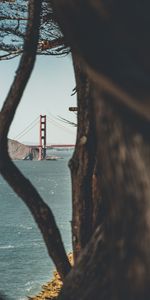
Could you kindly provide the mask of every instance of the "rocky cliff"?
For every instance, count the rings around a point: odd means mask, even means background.
[[[9,154],[11,158],[11,159],[15,160],[32,159],[37,159],[38,157],[38,153],[37,149],[34,149],[34,151],[30,149],[30,147],[18,142],[18,141],[10,139],[8,139],[8,148]]]

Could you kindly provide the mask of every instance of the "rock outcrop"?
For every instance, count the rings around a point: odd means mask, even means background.
[[[11,159],[16,160],[21,160],[28,159],[32,160],[33,159],[37,159],[38,157],[38,150],[36,149],[32,149],[28,146],[21,143],[15,140],[9,139],[8,140],[8,148],[9,154],[11,158]]]
[[[53,273],[53,277],[50,282],[48,282],[42,286],[42,289],[37,295],[33,296],[29,296],[28,299],[31,300],[53,300],[57,299],[60,291],[62,287],[63,283],[57,271],[54,271]],[[69,262],[70,260],[71,265],[73,265],[73,255],[74,254],[70,253],[68,255]]]

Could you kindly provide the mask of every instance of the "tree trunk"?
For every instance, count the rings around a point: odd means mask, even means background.
[[[64,300],[68,299],[73,300],[77,299],[84,300],[96,299],[111,300],[148,300],[150,296],[150,260],[149,256],[150,242],[150,159],[150,148],[149,141],[142,131],[140,132],[136,125],[135,119],[130,119],[131,115],[128,111],[122,111],[108,102],[102,99],[102,95],[94,89],[92,99],[94,99],[96,130],[98,144],[97,145],[97,167],[98,177],[100,181],[102,200],[103,226],[99,226],[91,240],[83,251],[76,265],[67,277],[59,299]],[[100,218],[100,225],[102,220]]]
[[[72,218],[72,236],[74,257],[75,261],[80,252],[85,246],[89,240],[92,234],[92,217],[93,213],[92,192],[92,180],[95,163],[96,144],[95,139],[95,131],[93,119],[93,107],[91,99],[91,90],[92,86],[82,68],[82,63],[77,56],[73,54],[73,60],[76,80],[77,90],[78,119],[77,141],[75,151],[69,165],[71,170],[72,178],[73,215]]]

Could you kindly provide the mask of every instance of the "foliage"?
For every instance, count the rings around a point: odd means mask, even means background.
[[[16,0],[14,1],[5,1],[1,3],[0,20],[0,60],[10,59],[21,54],[23,50],[23,42],[25,37],[26,29],[28,18],[27,9],[28,11],[28,0]],[[64,45],[64,41],[63,36],[56,21],[55,21],[52,9],[48,0],[44,0],[42,4],[40,29],[38,47],[36,52],[40,55],[64,55],[69,52],[69,48]]]

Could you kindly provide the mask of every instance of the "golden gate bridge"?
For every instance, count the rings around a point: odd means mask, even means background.
[[[53,120],[49,120],[49,117],[46,115],[40,115],[40,118],[39,116],[24,129],[21,133],[17,135],[14,139],[21,138],[29,132],[33,128],[38,124],[39,126],[39,144],[33,145],[29,144],[25,144],[30,148],[30,153],[32,153],[32,151],[36,149],[38,152],[38,160],[41,160],[46,159],[47,155],[47,151],[48,149],[61,148],[74,148],[75,145],[73,144],[57,144],[59,143],[53,144],[47,143],[47,120],[51,122]],[[61,125],[60,127],[64,128],[65,127]],[[55,126],[56,124],[58,125],[58,123],[55,122]]]

